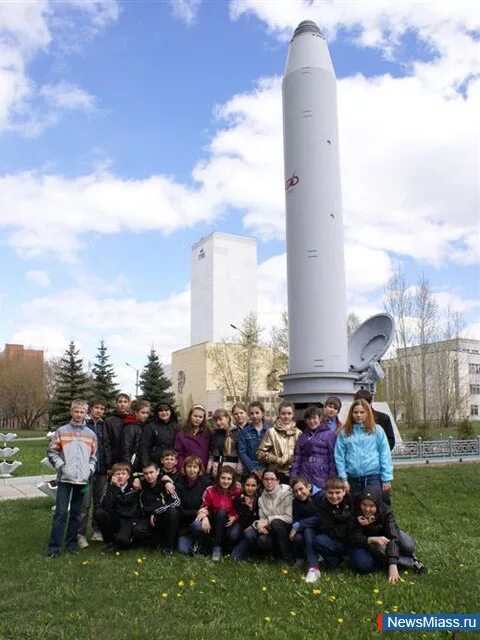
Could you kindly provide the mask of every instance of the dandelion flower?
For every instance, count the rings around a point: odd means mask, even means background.
[[[392,608],[393,612],[398,612],[398,606],[396,605],[395,604]]]
[[[194,587],[195,586],[195,582],[192,578],[189,582],[189,586],[192,587]]]
[[[376,604],[379,605],[383,605],[383,601],[381,600],[376,600]]]
[[[182,594],[178,592],[177,592],[176,596],[178,597],[182,597]]]
[[[82,562],[82,565],[85,566],[89,564],[91,562],[88,560],[86,560]]]
[[[404,575],[408,575],[408,570],[406,570],[402,573],[404,573]]]
[[[461,564],[460,562],[459,567],[463,568],[465,566],[462,562]]]
[[[216,582],[217,582],[215,578],[212,578],[210,581],[211,583],[216,584]]]
[[[374,588],[373,591],[374,594],[379,594],[380,592],[381,591],[377,588]]]
[[[268,589],[266,586],[262,586],[262,592],[266,592]]]
[[[340,624],[343,624],[344,620],[343,618],[337,618],[337,622]]]
[[[136,561],[137,564],[141,565],[143,563],[143,559],[141,558],[137,558]]]
[[[269,616],[265,616],[264,619],[267,622],[271,622],[271,617]]]
[[[329,601],[334,602],[335,602],[336,598],[336,596],[334,595],[332,595],[328,597]]]
[[[138,571],[133,571],[133,575],[137,577],[140,575]]]
[[[282,573],[285,575],[287,575],[289,573],[287,569],[282,569]],[[462,566],[464,565],[459,565]]]
[[[178,582],[178,586],[181,587],[185,586],[184,585],[184,581],[183,580],[179,580]]]
[[[297,616],[295,615],[297,615],[295,611],[290,611],[289,614],[290,612],[290,616],[295,617]]]
[[[313,592],[312,590],[313,595],[320,595],[321,593],[321,589],[313,589]]]
[[[168,593],[166,592],[164,592],[161,594],[162,598],[168,598]]]
[[[116,551],[115,555],[118,556],[120,556],[121,555],[119,551]]]

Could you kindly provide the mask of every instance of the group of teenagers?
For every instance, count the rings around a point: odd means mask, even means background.
[[[132,402],[124,392],[117,396],[115,412],[104,420],[106,401],[95,397],[89,404],[79,399],[71,403],[71,422],[57,429],[48,447],[48,458],[57,471],[57,497],[47,557],[55,559],[63,549],[74,553],[89,546],[86,527],[92,510],[92,542],[104,542],[108,552],[146,544],[161,548],[166,555],[208,553],[218,562],[227,551],[234,561],[243,561],[255,555],[273,555],[281,560],[307,569],[305,580],[310,583],[319,580],[322,568],[336,568],[347,556],[353,571],[364,573],[383,567],[391,584],[399,581],[399,567],[425,573],[425,566],[415,556],[415,541],[397,526],[390,499],[393,470],[391,451],[396,441],[389,417],[372,409],[370,392],[359,390],[342,425],[338,417],[342,402],[336,397],[327,398],[324,407],[310,406],[296,426],[294,404],[282,401],[274,425],[265,423],[262,402],[234,405],[231,412],[217,408],[208,425],[206,408],[194,404],[183,426],[178,423],[175,409],[169,401],[161,401],[152,409],[144,399]]]

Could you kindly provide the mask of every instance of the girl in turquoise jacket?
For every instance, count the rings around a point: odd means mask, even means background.
[[[369,404],[364,400],[357,400],[352,403],[344,426],[338,433],[334,452],[335,462],[338,474],[344,480],[347,491],[351,491],[353,495],[358,495],[366,486],[377,485],[385,492],[390,491],[393,478],[393,465],[388,440],[382,428],[376,424]]]

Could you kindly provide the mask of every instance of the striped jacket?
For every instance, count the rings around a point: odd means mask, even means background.
[[[95,471],[96,466],[97,438],[94,432],[83,423],[79,424],[71,422],[58,428],[49,445],[47,454],[50,461],[57,471],[57,481],[81,485],[87,484],[90,477]]]

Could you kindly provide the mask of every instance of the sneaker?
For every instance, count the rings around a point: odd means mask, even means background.
[[[77,544],[79,549],[81,550],[85,549],[89,547],[89,544],[87,540],[86,536],[82,535],[78,535],[77,540]]]
[[[215,562],[219,562],[221,560],[222,556],[222,552],[221,547],[214,547],[212,553],[211,559]]]
[[[103,537],[101,532],[96,530],[97,531],[93,531],[91,540],[93,541],[91,542],[103,542]]]
[[[318,568],[309,568],[305,580],[306,583],[313,583],[317,581],[318,581],[321,576],[321,574]]]
[[[414,572],[420,574],[425,574],[427,573],[427,569],[425,565],[420,561],[417,559],[415,559],[413,565]]]

